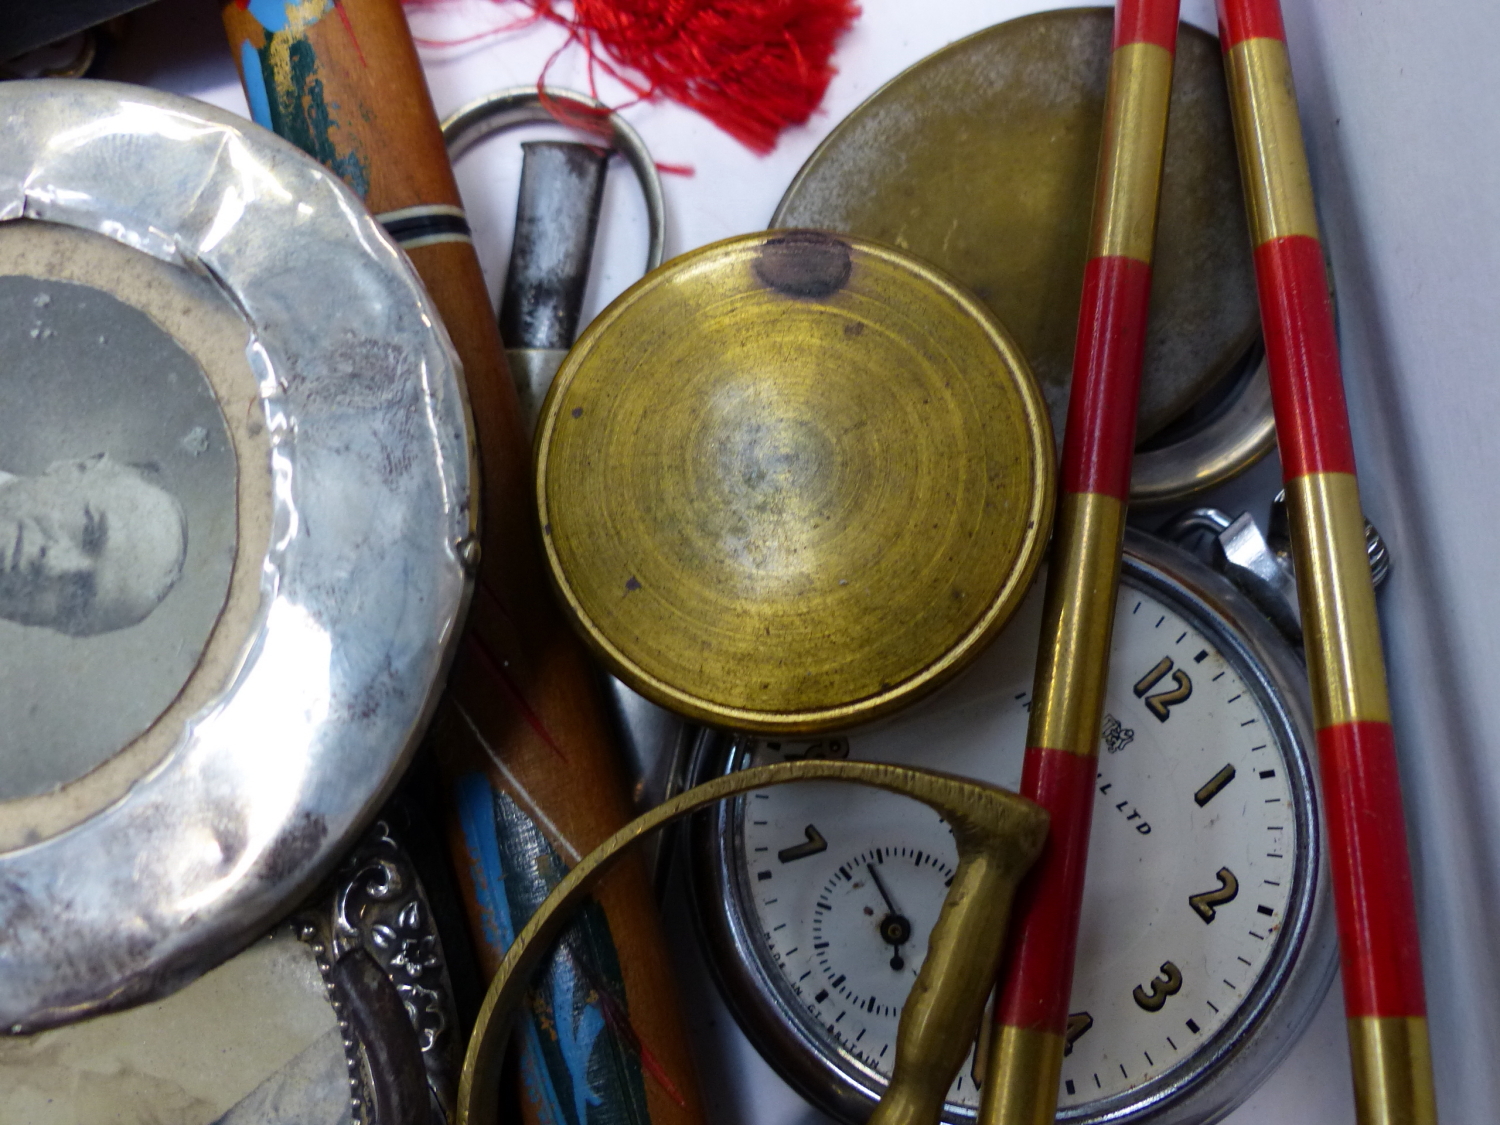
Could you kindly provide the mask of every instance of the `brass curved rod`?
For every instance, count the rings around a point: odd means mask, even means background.
[[[928,805],[948,822],[958,847],[959,864],[928,942],[928,953],[901,1014],[892,1080],[871,1121],[875,1125],[937,1125],[945,1094],[973,1041],[980,1015],[997,969],[1014,888],[1041,851],[1049,821],[1043,809],[1005,790],[951,775],[883,763],[813,760],[750,768],[717,778],[675,797],[626,825],[580,861],[550,894],[512,943],[485,997],[466,1054],[458,1093],[458,1125],[495,1125],[498,1115],[498,1077],[509,1035],[531,979],[580,904],[629,846],[671,821],[732,796],[775,785],[801,781],[841,781],[861,784],[905,795]]]

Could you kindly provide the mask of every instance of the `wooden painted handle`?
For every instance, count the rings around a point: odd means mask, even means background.
[[[1435,1125],[1436,1115],[1416,915],[1376,610],[1328,285],[1278,0],[1220,0],[1220,29],[1251,232],[1276,423],[1283,466],[1319,754],[1358,1120],[1365,1125]]]
[[[530,492],[530,449],[443,140],[399,0],[226,0],[221,11],[254,117],[339,173],[402,244],[428,287],[463,363],[482,460],[483,548],[475,601],[430,737],[454,799],[449,832],[485,970],[494,973],[514,933],[572,864],[632,818],[625,779],[609,733],[595,669],[557,611],[541,560]],[[703,1118],[653,899],[643,864],[633,861],[598,890],[599,906],[564,947],[537,997],[533,1030],[524,1038],[522,1065],[529,1119],[546,1119],[560,1106],[581,1117],[578,1095],[619,1103],[608,1112],[658,1125],[697,1125]]]
[[[1178,19],[1178,0],[1121,0],[1117,9],[1089,258],[1086,265],[1058,501],[1021,792],[1049,811],[1053,828],[1041,860],[1024,886],[1012,935],[1012,952],[1003,972],[979,1117],[982,1125],[1050,1125],[1056,1113],[1091,820],[1097,758],[1135,433],[1160,185]]]

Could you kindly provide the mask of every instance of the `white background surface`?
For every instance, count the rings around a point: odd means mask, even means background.
[[[1500,333],[1496,290],[1500,283],[1500,66],[1500,5],[1452,0],[1284,0],[1294,70],[1338,293],[1345,370],[1367,512],[1389,541],[1396,569],[1381,602],[1421,914],[1440,1109],[1448,1125],[1494,1121],[1500,1104],[1497,874],[1500,740],[1500,611],[1496,597],[1495,496],[1500,490],[1500,454],[1491,436],[1500,413],[1500,383],[1489,370]],[[821,112],[764,158],[756,157],[704,120],[672,104],[637,105],[625,111],[660,162],[693,165],[694,176],[666,176],[668,256],[764,225],[793,173],[832,125],[898,71],[964,33],[1050,5],[1021,2],[863,0],[865,12],[834,57],[839,70]],[[109,75],[185,92],[244,113],[244,105],[211,3],[169,0],[139,14],[136,37],[111,64]],[[686,985],[702,1047],[703,1078],[714,1119],[730,1125],[797,1125],[821,1120],[778,1080],[735,1030],[699,966],[688,965]],[[1337,987],[1292,1056],[1230,1121],[1336,1125],[1354,1121]],[[562,38],[557,29],[541,25],[465,47],[423,51],[439,114],[497,88],[533,83]],[[492,293],[503,279],[519,171],[518,132],[465,158],[459,176]],[[626,166],[612,167],[586,319],[634,279],[645,252],[644,214]],[[416,21],[419,35],[455,39],[514,18],[484,0],[459,0]],[[580,54],[570,50],[554,63],[548,83],[587,89]],[[1183,18],[1212,29],[1211,4],[1187,0]],[[1260,470],[1250,489],[1274,488],[1270,471]],[[605,85],[600,96],[618,103],[624,96]]]

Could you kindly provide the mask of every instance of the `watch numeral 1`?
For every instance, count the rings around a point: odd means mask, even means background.
[[[1172,961],[1166,961],[1161,966],[1161,974],[1151,981],[1151,989],[1148,994],[1142,986],[1136,985],[1132,994],[1137,1005],[1145,1011],[1154,1012],[1161,1010],[1168,997],[1179,992],[1183,983],[1182,973]]]
[[[1173,660],[1169,657],[1164,657],[1133,686],[1133,692],[1138,698],[1143,696],[1173,668]]]
[[[777,853],[779,859],[783,864],[815,855],[827,850],[827,841],[814,825],[810,824],[805,827],[806,842],[784,848]]]
[[[1238,880],[1231,870],[1226,867],[1221,867],[1216,874],[1221,886],[1217,889],[1190,896],[1189,902],[1194,911],[1207,923],[1212,923],[1216,916],[1216,907],[1234,900],[1238,893],[1239,887]]]
[[[1235,778],[1236,772],[1233,764],[1225,766],[1218,772],[1194,794],[1195,803],[1202,808]]]

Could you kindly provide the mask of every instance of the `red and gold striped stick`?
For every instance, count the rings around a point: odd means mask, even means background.
[[[1220,28],[1253,244],[1261,311],[1291,526],[1325,805],[1358,1120],[1365,1125],[1432,1125],[1436,1118],[1416,916],[1377,618],[1331,306],[1278,0],[1219,0]]]
[[[1117,11],[1103,136],[1062,463],[1062,475],[1021,790],[1052,814],[1050,839],[1023,892],[1000,990],[980,1112],[980,1125],[1051,1125],[1055,1117],[1092,811],[1098,749],[1133,450],[1178,14],[1178,0],[1120,0]]]

